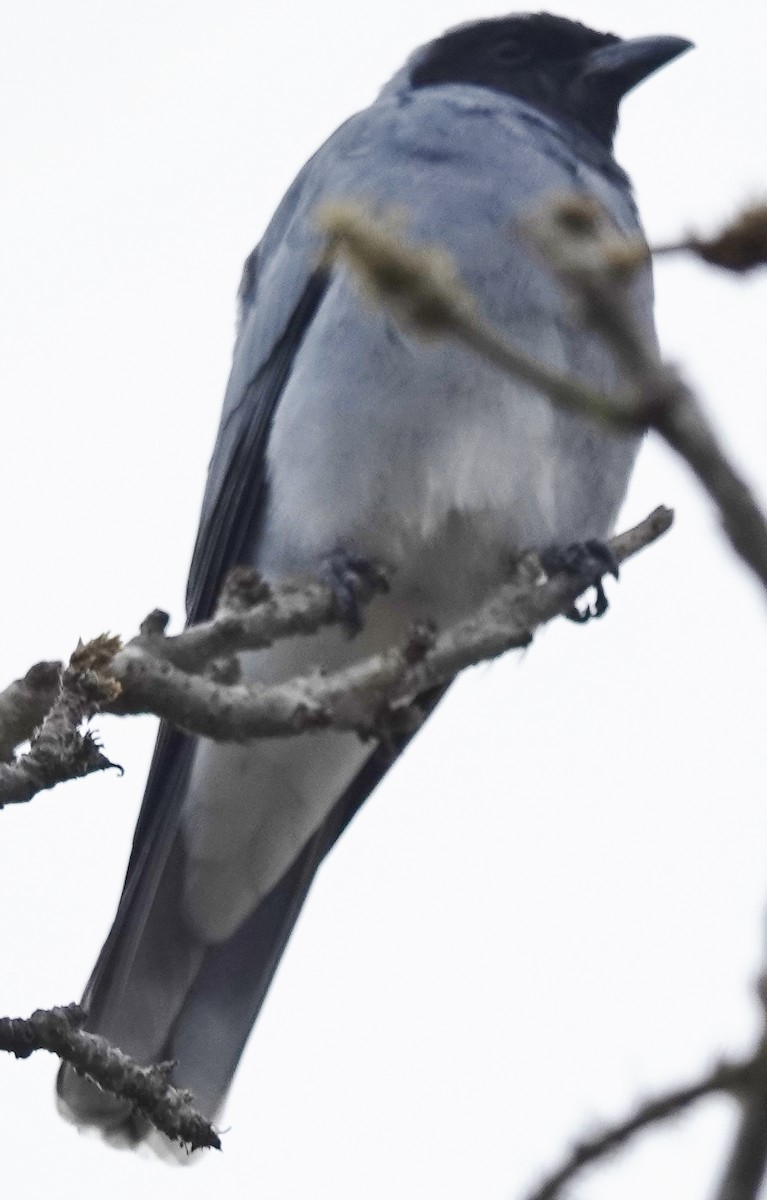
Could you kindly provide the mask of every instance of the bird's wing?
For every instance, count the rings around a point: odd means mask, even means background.
[[[279,206],[263,238],[246,263],[240,290],[240,322],[218,435],[210,464],[187,590],[187,614],[190,625],[211,616],[226,572],[239,562],[251,560],[265,493],[265,453],[271,422],[298,348],[321,303],[327,287],[327,274],[318,266],[321,238],[313,214],[323,197],[343,187],[346,158],[364,156],[369,145],[376,143],[378,114],[367,111],[343,125],[303,168]],[[135,833],[120,905],[109,936],[86,989],[85,1002],[90,1012],[90,1027],[109,1034],[121,994],[132,971],[153,906],[173,874],[169,867],[195,745],[194,739],[162,725],[159,732]],[[194,971],[195,952],[180,945],[182,976]]]

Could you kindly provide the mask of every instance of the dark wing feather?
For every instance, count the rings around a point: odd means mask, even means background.
[[[212,615],[223,579],[232,566],[253,556],[267,486],[265,450],[275,410],[292,368],[294,356],[323,299],[329,280],[316,268],[320,238],[315,222],[316,205],[325,196],[352,194],[368,176],[367,147],[378,144],[398,115],[395,107],[369,111],[345,124],[305,167],[285,196],[260,245],[247,262],[241,290],[242,317],[222,418],[210,468],[187,590],[187,617],[192,624]],[[173,849],[194,749],[194,738],[161,726],[136,829],[123,892],[115,921],[86,991],[91,1028],[108,1028],[125,1008],[120,996],[129,983],[136,959],[162,945],[152,914],[169,907],[168,897],[177,884]],[[207,983],[243,964],[236,947],[245,939],[254,959],[242,983],[234,1024],[242,1020],[242,1041],[261,1003],[315,873],[323,858],[397,755],[389,750],[376,750],[287,873],[231,940],[219,947],[202,947],[189,932],[174,927],[171,953],[177,978],[186,976],[188,990],[168,1041],[174,1047],[195,1024],[196,999],[211,996]],[[396,172],[381,181],[381,195],[399,186]]]
[[[240,290],[241,320],[224,407],[208,477],[187,591],[187,617],[190,624],[210,616],[225,575],[255,538],[266,486],[265,453],[270,426],[297,349],[322,300],[328,282],[324,273],[316,269],[320,238],[312,216],[329,180],[322,161],[333,150],[329,142],[300,172],[278,208],[262,240],[247,261]],[[118,914],[87,988],[85,1000],[92,1010],[91,1028],[98,1024],[98,1012],[106,1012],[130,970],[172,848],[193,753],[194,740],[162,725],[159,732],[134,838]],[[356,134],[351,122],[331,139],[342,152],[335,160],[342,168],[345,139],[357,147],[366,137],[364,120]]]
[[[194,552],[188,587],[188,615],[190,624],[211,616],[224,577],[253,543],[264,498],[266,446],[272,419],[304,333],[316,313],[327,286],[327,275],[319,271],[310,275],[282,333],[278,337],[265,361],[257,365],[235,410],[238,428],[228,419],[228,460],[224,465],[213,502],[205,505]],[[85,994],[93,1027],[99,1024],[99,1014],[120,991],[130,971],[175,834],[193,753],[194,738],[161,725],[139,816],[117,916]]]
[[[212,616],[223,580],[232,567],[242,562],[245,554],[253,546],[263,505],[265,482],[265,450],[269,431],[277,404],[291,370],[295,351],[318,308],[327,287],[327,273],[318,271],[311,275],[285,328],[265,362],[258,366],[238,406],[240,417],[237,439],[231,447],[223,477],[212,506],[203,512],[194,549],[187,588],[187,618],[191,625]]]

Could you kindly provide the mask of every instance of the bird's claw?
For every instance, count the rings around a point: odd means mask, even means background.
[[[582,610],[574,605],[563,614],[568,620],[582,624],[605,613],[609,605],[602,581],[606,573],[619,579],[619,563],[609,546],[598,539],[591,539],[581,543],[575,543],[565,547],[550,547],[540,555],[541,564],[548,575],[565,572],[583,582],[584,590],[592,586],[596,593],[593,606],[588,605]]]
[[[361,631],[363,624],[363,606],[374,594],[389,591],[389,579],[383,567],[364,556],[353,555],[343,550],[336,550],[324,559],[319,570],[320,577],[331,589],[335,597],[342,622],[350,638]]]

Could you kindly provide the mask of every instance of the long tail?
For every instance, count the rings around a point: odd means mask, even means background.
[[[144,1064],[174,1060],[173,1081],[192,1090],[199,1109],[212,1120],[220,1110],[246,1042],[320,863],[409,739],[374,751],[287,871],[228,940],[212,944],[201,941],[183,917],[184,846],[178,831],[178,819],[195,745],[185,736],[161,729],[146,791],[156,802],[143,806],[121,901],[113,926],[84,995],[89,1030],[100,1034]],[[136,1119],[129,1104],[108,1094],[64,1065],[59,1073],[57,1089],[64,1113],[79,1123],[98,1126],[117,1144],[134,1144],[147,1133],[147,1126]],[[438,701],[436,694],[425,702],[428,710]]]

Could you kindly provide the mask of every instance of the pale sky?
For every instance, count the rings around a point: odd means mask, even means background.
[[[709,506],[683,468],[653,440],[643,450],[621,525],[666,502],[678,512],[673,534],[626,569],[607,618],[584,629],[559,621],[526,653],[469,674],[360,814],[321,872],[281,967],[229,1098],[223,1152],[185,1171],[107,1148],[60,1121],[53,1106],[54,1059],[0,1060],[3,1189],[16,1198],[251,1195],[319,1200],[505,1200],[520,1195],[581,1131],[618,1116],[651,1091],[696,1077],[720,1055],[748,1049],[759,1026],[752,984],[766,949],[767,807],[764,802],[764,599],[724,544]],[[239,269],[299,166],[344,117],[368,103],[413,47],[459,21],[508,11],[463,0],[387,0],[386,4],[176,0],[26,0],[0,17],[0,140],[5,177],[0,194],[0,325],[4,439],[0,480],[5,576],[0,682],[106,629],[129,636],[152,607],[168,608],[177,629],[201,492],[229,364]],[[642,86],[626,101],[616,155],[633,177],[649,239],[663,241],[693,225],[707,231],[765,189],[764,116],[767,106],[763,5],[747,0],[713,6],[687,0],[563,3],[552,10],[624,35],[674,33],[693,38],[698,48]],[[0,814],[0,1012],[12,1015],[78,999],[114,913],[156,726],[145,718],[97,722],[108,752],[126,771],[65,786]],[[762,490],[767,447],[764,323],[767,277],[735,282],[685,262],[657,268],[657,318],[662,347],[696,385],[734,456]],[[734,1112],[728,1101],[714,1101],[578,1183],[572,1194],[591,1200],[704,1197],[721,1166]]]

